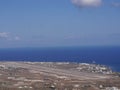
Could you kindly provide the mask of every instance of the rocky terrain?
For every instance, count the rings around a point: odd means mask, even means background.
[[[120,76],[119,72],[113,72],[109,67],[102,65],[93,64],[83,63],[78,63],[60,62],[19,62],[0,62],[0,90],[120,90]]]

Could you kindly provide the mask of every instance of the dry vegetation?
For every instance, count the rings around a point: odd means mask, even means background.
[[[115,73],[107,75],[105,74],[98,74],[94,73],[89,75],[90,71],[87,76],[89,76],[91,77],[81,78],[84,77],[80,75],[87,74],[86,72],[84,73],[73,73],[73,76],[67,74],[69,73],[59,74],[63,71],[61,70],[75,70],[75,69],[77,65],[75,64],[60,64],[58,65],[54,63],[55,64],[46,64],[34,63],[16,62],[1,62],[0,65],[0,90],[119,90],[114,88],[120,88],[120,79],[119,75]],[[56,72],[47,71],[46,68],[45,69],[42,67],[47,67],[50,69],[48,70],[54,70],[54,68],[58,68],[54,71],[59,70],[60,72],[60,73],[54,73]],[[92,75],[97,75],[103,77],[101,78],[94,78],[90,76]],[[38,70],[39,65],[42,70]],[[79,74],[80,77],[76,76]],[[32,67],[33,66],[35,66],[37,67]],[[32,66],[30,68],[28,67]],[[109,87],[110,89],[107,88]],[[21,66],[22,65],[24,66]]]

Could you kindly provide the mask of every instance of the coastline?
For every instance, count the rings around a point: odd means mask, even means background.
[[[119,56],[120,51],[120,47],[67,47],[69,48],[65,47],[60,47],[62,48],[57,47],[55,48],[25,48],[3,49],[0,50],[0,61],[28,61],[35,62],[33,61],[40,62],[70,62],[87,63],[92,63],[94,60],[96,63],[97,64],[106,65],[111,67],[114,71],[119,71],[120,73],[120,66],[119,68],[120,62],[120,54]]]
[[[117,68],[116,65],[102,64],[101,64],[94,62],[89,63],[83,62],[73,62],[65,61],[67,62],[61,61],[35,61],[29,60],[31,61],[27,60],[0,60],[0,62],[27,62],[40,63],[40,62],[47,63],[69,63],[82,64],[83,63],[84,65],[84,63],[88,64],[92,64],[99,65],[107,67],[113,71],[114,72],[120,72],[120,67],[118,66]]]

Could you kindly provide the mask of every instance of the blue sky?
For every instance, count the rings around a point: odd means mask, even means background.
[[[68,46],[119,46],[120,44],[120,1],[118,0],[65,0],[0,0],[0,48],[17,47],[47,47]]]

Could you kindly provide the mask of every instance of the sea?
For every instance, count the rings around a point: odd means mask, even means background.
[[[40,62],[68,62],[85,63],[94,63],[108,66],[115,71],[116,71],[120,72],[120,47],[114,46],[115,47],[110,46],[112,47],[52,47],[36,48],[1,48],[0,51],[0,61],[23,61]]]

